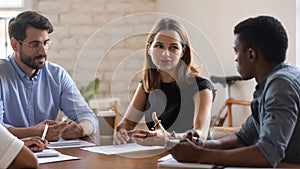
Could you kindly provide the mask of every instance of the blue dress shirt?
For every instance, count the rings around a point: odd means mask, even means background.
[[[58,112],[60,109],[70,119],[76,122],[83,120],[88,120],[94,125],[94,133],[96,133],[98,126],[98,121],[95,115],[84,100],[72,79],[69,75],[63,68],[56,64],[46,61],[44,67],[38,70],[35,76],[31,79],[19,68],[12,55],[7,58],[0,60],[0,123],[7,128],[14,126],[15,127],[27,127],[35,125],[47,119],[54,120],[57,118]]]

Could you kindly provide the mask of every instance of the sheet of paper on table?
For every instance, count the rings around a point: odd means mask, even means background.
[[[101,146],[90,147],[80,148],[87,151],[89,151],[97,153],[109,155],[114,154],[118,154],[134,152],[142,151],[153,150],[161,150],[165,147],[157,146],[143,146],[136,143],[130,143],[126,144],[117,145]]]
[[[60,139],[59,141],[55,142],[49,142],[48,146],[46,147],[51,148],[67,148],[78,147],[82,147],[95,146],[95,144],[93,143],[78,139],[74,140],[68,140]]]
[[[45,149],[41,152],[37,152],[33,153],[39,158],[48,157],[58,157],[60,154],[61,153],[53,149]]]
[[[209,164],[193,163],[187,163],[179,162],[175,159],[173,158],[171,154],[169,154],[159,159],[158,160],[157,166],[159,167],[163,167],[180,168],[190,168],[205,169],[214,168],[215,165]]]
[[[38,158],[38,163],[41,164],[55,162],[70,160],[74,160],[79,159],[79,157],[71,156],[63,154],[62,154],[59,152],[53,149],[45,149],[41,152],[38,152],[34,153]]]

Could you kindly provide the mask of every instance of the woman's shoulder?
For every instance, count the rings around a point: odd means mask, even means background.
[[[205,85],[213,87],[212,83],[207,79],[203,77],[197,76],[195,77],[194,77],[199,87],[199,85]]]
[[[216,90],[213,85],[208,79],[198,76],[196,77],[195,77],[198,87],[198,91],[205,90],[203,89],[208,89],[212,91],[213,95],[213,101],[214,99],[216,94]]]

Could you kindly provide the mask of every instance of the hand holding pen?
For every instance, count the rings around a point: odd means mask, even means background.
[[[46,124],[48,124],[47,135],[46,133],[45,139],[47,139],[49,141],[57,141],[61,138],[61,134],[66,126],[69,125],[65,122],[59,123],[55,121],[51,120],[46,120],[42,122],[38,125],[39,131],[40,129],[39,133],[41,133],[41,129],[43,134]]]
[[[141,145],[148,146],[158,145],[163,146],[165,145],[166,141],[168,138],[169,133],[164,129],[161,123],[161,120],[158,119],[156,115],[156,112],[153,112],[152,117],[154,123],[153,127],[150,128],[150,130],[139,130],[129,131],[132,132],[130,135],[135,142]]]
[[[29,137],[21,139],[24,143],[24,145],[28,147],[33,152],[40,152],[44,150],[42,149],[45,149],[48,143],[48,142],[46,139],[44,143],[41,141],[41,137],[40,136],[36,136],[34,137]]]
[[[41,139],[42,142],[45,143],[46,136],[48,129],[49,125],[50,124],[46,123],[45,126]]]

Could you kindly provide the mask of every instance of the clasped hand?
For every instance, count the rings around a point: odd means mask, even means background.
[[[61,123],[51,120],[46,120],[35,126],[39,132],[38,131],[39,134],[37,135],[42,135],[46,123],[50,124],[47,132],[46,139],[49,141],[57,141],[61,138],[69,140],[70,139],[76,139],[82,137],[83,133],[83,129],[81,125],[71,120],[68,119]]]

